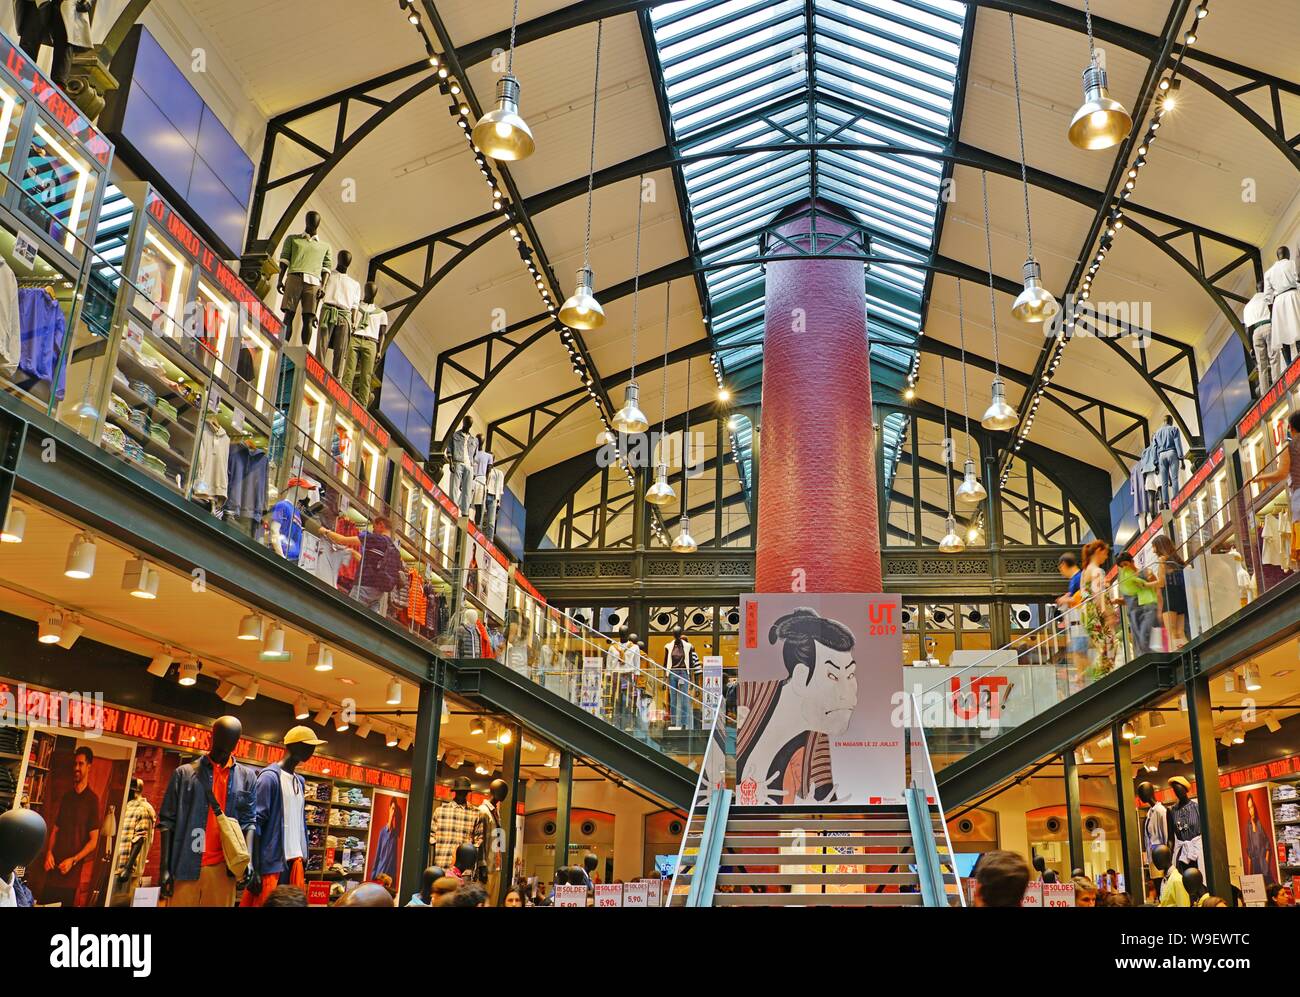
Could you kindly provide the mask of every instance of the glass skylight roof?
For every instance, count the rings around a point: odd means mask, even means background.
[[[948,144],[966,6],[955,0],[685,0],[653,8],[652,19],[676,146],[685,159],[682,168],[700,259],[707,266],[749,260],[705,271],[712,333],[725,372],[762,361],[764,277],[756,258],[758,234],[777,212],[816,196],[846,207],[872,233],[872,255],[925,263],[932,254],[943,169],[942,160],[909,156],[898,148],[937,153]],[[911,367],[921,323],[926,270],[874,261],[863,282],[873,367],[905,374]],[[813,143],[837,148],[799,148]]]

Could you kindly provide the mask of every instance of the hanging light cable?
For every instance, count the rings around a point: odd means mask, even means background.
[[[1089,0],[1084,0],[1085,23],[1090,55],[1089,64],[1083,73],[1084,102],[1072,119],[1068,133],[1069,141],[1078,148],[1086,150],[1104,150],[1122,142],[1132,129],[1132,118],[1122,104],[1112,98],[1108,91],[1108,78],[1096,51]]]
[[[981,170],[984,220],[988,266],[988,279],[993,338],[994,379],[991,384],[991,402],[981,420],[981,426],[992,431],[1008,431],[1014,428],[1018,421],[1017,413],[1006,401],[1005,385],[1000,376],[1000,362],[997,311],[994,284],[987,179],[987,173]]]
[[[639,387],[636,377],[636,371],[639,318],[639,291],[642,218],[644,199],[642,192],[644,178],[643,174],[637,182],[637,197],[638,203],[635,241],[634,290],[632,302],[631,349],[632,355],[629,381],[625,391],[625,402],[613,418],[614,429],[621,434],[641,434],[648,428],[648,420],[639,406]]]
[[[950,435],[949,424],[949,415],[946,388],[946,358],[940,356],[944,436],[942,460],[944,480],[943,484],[947,508],[946,531],[939,543],[939,549],[946,553],[958,553],[964,549],[964,543],[957,531],[953,508],[953,495],[951,477],[954,453],[953,441]]]
[[[668,395],[669,347],[669,322],[671,310],[671,281],[666,281],[665,301],[663,372],[663,381],[661,405],[661,427],[659,437],[660,459],[657,463],[654,483],[647,490],[645,498],[648,503],[655,506],[664,506],[677,496],[667,478],[667,463],[663,455],[666,437],[666,419]]]
[[[1033,246],[1030,204],[1030,188],[1028,182],[1021,91],[1014,14],[1009,14],[1011,34],[1011,48],[1019,143],[1021,172],[1026,224],[1027,258],[1023,268],[1024,289],[1013,304],[1012,313],[1019,320],[1030,323],[1043,323],[1058,313],[1060,307],[1053,295],[1043,287],[1041,266],[1035,258]]]
[[[691,358],[688,357],[687,364],[685,419],[683,431],[682,464],[683,471],[680,525],[677,537],[672,541],[671,548],[675,553],[695,553],[699,545],[689,532],[688,493],[687,483],[688,475],[688,443],[691,418],[690,399],[691,377]]]
[[[574,292],[563,304],[559,313],[560,321],[566,326],[584,331],[598,328],[604,324],[605,315],[593,292],[594,277],[590,264],[592,201],[597,121],[601,45],[603,21],[598,19],[596,38],[591,143],[587,189],[587,212],[583,267],[577,272],[577,285]]]
[[[970,429],[967,366],[964,331],[964,305],[962,282],[958,278],[957,287],[962,379],[963,413],[965,428],[967,454],[965,460],[963,481],[956,491],[956,500],[959,505],[976,506],[986,500],[987,494],[976,472],[976,466],[973,456],[973,444]]]
[[[519,112],[520,85],[513,73],[513,62],[519,6],[518,0],[514,1],[506,72],[497,83],[497,107],[480,118],[472,132],[473,143],[487,156],[498,161],[517,161],[529,157],[535,150],[534,138],[529,127]]]

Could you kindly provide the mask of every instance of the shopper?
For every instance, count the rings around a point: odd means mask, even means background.
[[[511,887],[505,896],[503,906],[508,907],[524,907],[528,905],[524,889],[520,886],[516,885]]]
[[[1084,598],[1082,620],[1090,644],[1097,658],[1089,667],[1089,677],[1095,679],[1107,674],[1115,667],[1116,643],[1114,628],[1114,613],[1110,604],[1104,566],[1109,556],[1109,544],[1096,539],[1084,546],[1081,559],[1084,565],[1081,583],[1081,589]]]
[[[1161,611],[1169,651],[1180,649],[1187,641],[1185,630],[1188,608],[1184,576],[1185,564],[1167,535],[1158,534],[1153,541],[1153,547],[1159,559],[1157,582],[1160,594]]]
[[[340,907],[395,907],[392,895],[381,885],[371,882],[366,882],[346,891],[333,906]]]
[[[1152,650],[1151,639],[1157,614],[1157,585],[1154,580],[1145,578],[1137,571],[1133,556],[1126,551],[1119,554],[1117,558],[1119,592],[1124,599],[1128,616],[1132,645],[1132,657],[1137,657]]]
[[[305,890],[301,887],[289,885],[280,885],[271,890],[261,904],[263,908],[280,907],[299,907],[306,908],[308,904]]]
[[[1017,907],[1021,905],[1030,876],[1030,867],[1023,857],[1013,852],[1000,850],[985,853],[978,861],[975,871],[976,886],[973,906],[980,907]]]
[[[487,894],[483,887],[476,883],[466,883],[455,891],[444,896],[438,906],[445,907],[487,907]]]
[[[350,538],[322,527],[321,535],[335,544],[347,547],[359,553],[361,562],[354,595],[357,601],[383,615],[387,612],[387,597],[397,585],[401,572],[401,557],[392,538],[389,520],[383,516],[375,516],[370,529]]]
[[[1107,894],[1098,906],[1105,907],[1133,907],[1132,899],[1128,893],[1124,892],[1113,892]]]
[[[1092,880],[1085,876],[1079,876],[1072,879],[1075,892],[1075,907],[1081,907],[1092,908],[1098,906],[1098,887]]]
[[[1228,907],[1227,903],[1220,898],[1212,894],[1207,893],[1200,901],[1196,906],[1201,907]]]
[[[1068,551],[1059,558],[1058,570],[1067,583],[1065,593],[1056,600],[1064,621],[1066,645],[1069,665],[1073,668],[1076,675],[1082,675],[1087,666],[1088,637],[1082,625],[1080,604],[1082,600],[1081,586],[1082,574],[1078,556]]]

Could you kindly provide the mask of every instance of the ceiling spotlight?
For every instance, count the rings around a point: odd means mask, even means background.
[[[585,331],[597,329],[605,323],[605,316],[602,307],[595,297],[593,292],[594,278],[593,272],[588,266],[577,270],[577,284],[574,292],[561,306],[559,314],[560,321],[568,327]]]
[[[507,727],[502,726],[498,733],[498,743],[504,746],[510,744],[512,740],[512,731]]]
[[[224,703],[225,702],[231,705],[241,705],[245,699],[245,690],[232,680],[227,679],[219,683],[217,693]]]
[[[243,690],[245,702],[252,701],[257,699],[260,689],[260,683],[257,677],[254,675],[248,685]]]
[[[148,674],[158,678],[162,678],[166,676],[172,664],[174,659],[170,648],[166,648],[158,653],[153,657],[147,670]]]
[[[134,558],[126,563],[122,581],[122,588],[134,597],[146,600],[153,600],[157,598],[160,576],[158,569],[142,558]]]
[[[285,650],[284,646],[285,634],[283,629],[278,623],[274,623],[265,633],[263,645],[262,654],[275,656],[282,655]]]
[[[485,726],[483,717],[479,716],[472,719],[470,726],[469,734],[474,736],[483,735]]]
[[[14,544],[21,543],[24,538],[26,522],[26,512],[15,506],[11,506],[6,515],[3,529],[0,533],[0,543],[9,543]]]
[[[370,734],[373,728],[373,722],[368,718],[361,722],[356,731],[356,735],[360,738],[364,739]]]
[[[318,672],[327,672],[332,670],[334,666],[332,652],[330,648],[318,642],[314,642],[309,645],[307,662],[309,667]]]
[[[178,673],[178,684],[189,687],[196,684],[198,675],[201,669],[201,666],[196,657],[191,656],[181,663]]]
[[[333,709],[327,704],[323,704],[314,717],[314,723],[319,726],[326,726],[333,715]]]
[[[398,735],[393,731],[388,731],[385,735],[385,745],[390,748],[398,746],[399,740]]]
[[[262,618],[259,614],[253,613],[242,617],[236,639],[247,641],[261,640],[263,636],[263,627]]]
[[[310,710],[306,696],[300,695],[296,699],[294,705],[294,719],[301,720],[307,719],[310,715]]]
[[[718,389],[717,400],[722,403],[725,403],[731,400],[731,393],[726,387]]]
[[[397,746],[400,750],[405,751],[409,749],[412,743],[412,737],[409,735],[404,735],[398,741]]]
[[[335,717],[335,730],[340,733],[344,733],[349,729],[350,723],[346,718],[344,711],[340,710]]]
[[[475,765],[475,772],[482,776],[486,776],[490,774],[490,770],[481,763]]]
[[[84,628],[78,616],[70,614],[64,619],[61,635],[56,644],[65,649],[70,649],[84,632]]]
[[[65,577],[83,580],[91,578],[94,572],[96,548],[95,543],[90,534],[82,532],[77,534],[71,541],[65,565]]]
[[[1165,727],[1167,723],[1162,711],[1158,710],[1153,710],[1148,715],[1148,725],[1150,729]]]
[[[1259,666],[1255,663],[1250,663],[1245,665],[1242,671],[1245,689],[1248,692],[1254,692],[1262,689],[1262,685]]]
[[[1234,745],[1239,745],[1244,743],[1245,738],[1244,727],[1238,725],[1231,731],[1231,743]]]
[[[45,644],[57,644],[62,636],[64,621],[62,611],[50,607],[38,621],[38,642]]]
[[[914,400],[916,395],[914,387],[909,384],[907,388],[904,390],[903,395],[904,400],[909,401]]]
[[[386,701],[387,705],[400,705],[402,700],[402,690],[400,682],[394,678],[388,686]]]

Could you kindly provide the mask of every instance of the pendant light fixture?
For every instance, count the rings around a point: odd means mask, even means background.
[[[518,0],[514,2],[506,72],[497,83],[497,107],[480,118],[472,132],[473,143],[488,157],[501,161],[518,161],[529,157],[535,150],[534,138],[529,127],[519,112],[520,85],[513,73],[513,61],[519,6]]]
[[[669,320],[671,305],[671,280],[665,283],[666,290],[664,330],[663,381],[661,404],[661,427],[659,437],[660,459],[657,463],[654,483],[647,490],[645,498],[648,503],[654,506],[664,506],[675,498],[676,494],[668,480],[667,474],[668,470],[667,463],[662,457],[666,439],[666,418],[668,393],[669,349]]]
[[[638,204],[635,240],[634,291],[632,305],[631,347],[632,355],[629,381],[626,388],[624,404],[613,417],[614,428],[621,434],[642,434],[648,429],[648,420],[639,406],[639,386],[636,379],[637,345],[639,318],[639,291],[642,214],[644,199],[642,195],[642,178],[638,178],[637,197]]]
[[[688,357],[685,411],[685,421],[683,430],[682,465],[683,470],[682,481],[683,488],[682,493],[680,522],[678,535],[672,540],[671,549],[675,552],[681,554],[695,553],[698,549],[698,544],[690,533],[688,508],[688,461],[687,457],[691,417],[690,400],[691,374],[691,359]]]
[[[1090,57],[1089,65],[1083,73],[1084,102],[1072,119],[1068,133],[1070,142],[1080,149],[1093,151],[1110,148],[1126,139],[1132,127],[1132,118],[1122,104],[1111,97],[1108,90],[1108,78],[1096,52],[1089,0],[1083,0]]]
[[[987,256],[994,368],[994,378],[991,384],[991,402],[981,420],[981,426],[992,431],[1009,431],[1018,424],[1017,412],[1007,403],[1004,383],[1000,376],[1000,365],[997,311],[994,284],[987,183],[987,173],[981,170],[984,220]]]
[[[587,191],[587,209],[583,267],[577,273],[577,285],[574,292],[562,305],[559,314],[560,322],[571,328],[586,331],[600,328],[605,323],[605,315],[593,292],[594,278],[590,263],[591,226],[598,97],[601,43],[603,27],[603,21],[597,21],[591,143]]]
[[[956,521],[953,512],[953,495],[951,477],[953,461],[953,442],[950,436],[946,387],[946,358],[940,357],[944,436],[942,458],[944,478],[943,482],[947,511],[945,535],[939,541],[939,549],[945,553],[958,553],[964,550],[965,543],[957,531]]]
[[[957,487],[955,499],[958,505],[973,507],[982,503],[987,497],[987,493],[979,478],[973,454],[973,444],[970,429],[967,366],[964,332],[964,299],[960,278],[957,283],[962,381],[963,407],[967,452],[965,460],[963,482]]]
[[[1029,323],[1044,323],[1058,313],[1060,307],[1053,295],[1042,286],[1040,265],[1034,256],[1030,206],[1030,190],[1027,178],[1027,164],[1025,148],[1024,129],[1014,14],[1010,14],[1011,48],[1017,117],[1022,185],[1024,197],[1027,249],[1027,258],[1023,268],[1024,289],[1013,304],[1012,313],[1017,319]]]

